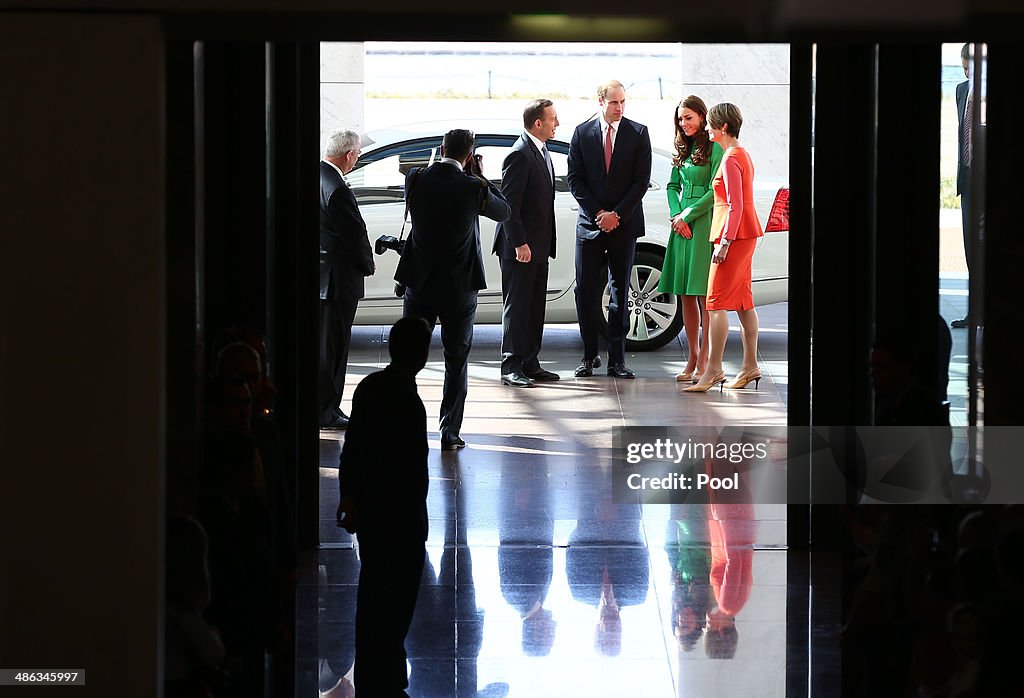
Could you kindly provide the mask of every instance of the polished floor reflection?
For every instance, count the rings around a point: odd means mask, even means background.
[[[786,306],[778,305],[762,310],[760,389],[684,395],[672,378],[685,362],[685,350],[676,342],[656,352],[628,357],[638,379],[572,378],[581,351],[575,327],[550,326],[545,333],[544,367],[563,376],[558,383],[516,390],[498,383],[500,329],[477,327],[471,359],[469,400],[462,435],[470,446],[458,452],[437,451],[436,416],[443,372],[438,345],[418,380],[431,434],[428,555],[415,616],[406,644],[410,670],[410,695],[428,697],[616,695],[661,696],[785,696],[787,576],[785,507],[732,500],[702,504],[644,505],[612,497],[610,452],[612,427],[786,423]],[[350,695],[358,553],[356,542],[334,525],[337,460],[343,433],[321,433],[321,548],[304,566],[298,594],[298,697]],[[382,328],[356,328],[351,356],[350,382],[383,366]],[[734,330],[726,357],[727,369],[737,369],[740,339]]]

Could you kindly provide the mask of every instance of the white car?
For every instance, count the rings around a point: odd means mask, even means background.
[[[647,234],[637,240],[635,261],[630,283],[630,324],[625,347],[631,351],[657,349],[676,337],[683,325],[680,298],[657,291],[670,227],[666,188],[671,172],[671,153],[654,148],[651,184],[643,202]],[[364,136],[365,147],[354,169],[345,177],[354,192],[372,241],[383,235],[399,237],[405,212],[404,192],[405,176],[410,168],[429,165],[440,158],[441,128],[428,136],[396,131],[373,133]],[[550,263],[545,319],[553,324],[577,322],[574,294],[577,204],[567,186],[568,142],[552,139],[547,143],[556,173],[556,257]],[[755,204],[766,233],[753,257],[753,288],[755,303],[761,305],[788,300],[788,187],[775,183],[756,181]],[[394,273],[400,256],[391,249],[376,257],[377,272],[366,280],[366,294],[358,307],[355,324],[391,324],[401,316],[402,300],[395,295]],[[500,323],[502,314],[501,277],[496,255],[490,254],[496,223],[481,217],[481,238],[488,286],[478,294],[477,323]],[[485,175],[499,187],[502,163],[522,131],[510,128],[476,133],[476,152],[482,156]],[[407,236],[412,223],[408,223],[403,234]],[[607,288],[603,297],[607,307]]]

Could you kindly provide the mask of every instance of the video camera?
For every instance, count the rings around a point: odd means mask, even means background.
[[[375,242],[374,250],[377,255],[383,255],[387,249],[395,250],[400,256],[403,252],[406,240],[402,240],[390,235],[381,235]]]

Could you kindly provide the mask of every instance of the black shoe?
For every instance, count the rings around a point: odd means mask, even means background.
[[[951,328],[958,329],[964,328],[968,327],[969,321],[967,317],[962,318],[953,320],[950,324]]]
[[[600,356],[595,356],[592,361],[594,369],[595,368],[600,368],[602,365],[602,361]]]
[[[580,364],[575,370],[574,373],[575,377],[589,377],[593,376],[594,360],[587,359],[583,359]]]
[[[559,374],[539,368],[536,372],[523,373],[529,379],[536,382],[548,382],[561,380]]]
[[[335,416],[325,423],[321,423],[319,428],[322,430],[342,430],[347,428],[349,424],[349,418],[341,414]]]
[[[528,387],[533,387],[535,383],[531,379],[521,373],[521,372],[517,371],[501,375],[501,382],[506,385],[523,388]]]
[[[441,442],[441,450],[446,451],[454,451],[466,447],[466,442],[459,437],[455,437],[453,440]]]
[[[635,379],[635,374],[622,363],[611,363],[607,369],[607,374],[616,378],[629,379]]]

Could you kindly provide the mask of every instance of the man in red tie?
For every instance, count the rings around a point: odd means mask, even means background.
[[[612,80],[598,87],[599,115],[577,126],[572,137],[568,160],[568,185],[579,206],[576,234],[576,306],[584,348],[583,359],[575,371],[576,378],[592,376],[594,368],[600,366],[597,341],[601,312],[601,295],[607,280],[610,288],[608,315],[608,375],[619,378],[634,379],[634,373],[626,367],[624,343],[629,319],[629,279],[635,253],[636,240],[645,234],[642,200],[650,182],[652,155],[649,133],[647,127],[624,117],[625,88],[618,80]],[[601,273],[606,263],[609,271],[606,280]]]

